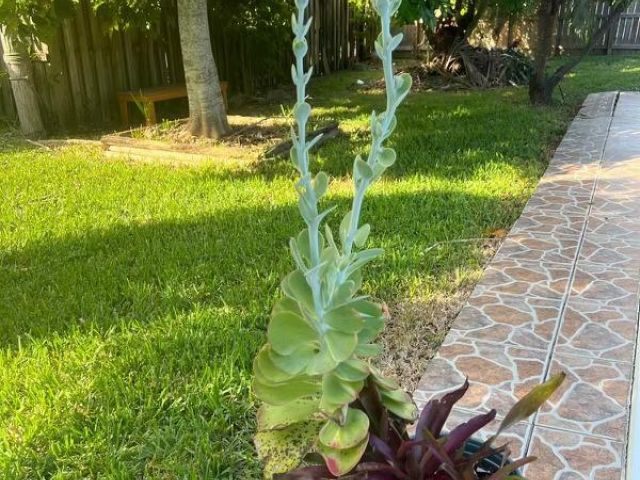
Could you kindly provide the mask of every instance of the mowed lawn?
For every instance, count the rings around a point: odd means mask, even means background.
[[[103,160],[98,150],[81,147],[48,153],[2,135],[0,150],[0,477],[10,479],[177,478],[257,479],[261,473],[252,446],[254,406],[250,390],[252,357],[263,341],[271,304],[277,296],[279,280],[292,268],[287,249],[288,237],[302,229],[293,188],[294,172],[286,161],[224,166],[170,167]],[[391,304],[405,302],[423,304],[477,280],[482,270],[479,243],[451,243],[429,250],[435,242],[481,237],[513,224],[543,171],[549,155],[586,92],[617,89],[640,90],[640,58],[589,59],[562,87],[568,103],[548,109],[530,108],[524,88],[469,92],[425,92],[412,95],[399,113],[399,128],[392,140],[400,159],[387,177],[373,188],[363,215],[373,227],[370,243],[386,248],[385,257],[367,270],[366,292]],[[321,149],[316,164],[335,176],[328,201],[340,205],[334,221],[347,209],[351,185],[348,174],[355,154],[366,148],[369,110],[384,106],[380,92],[358,92],[350,88],[356,79],[377,77],[377,73],[349,72],[314,81],[310,91],[319,116],[339,119],[348,135]]]

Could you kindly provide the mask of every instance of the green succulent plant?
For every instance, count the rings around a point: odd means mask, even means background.
[[[360,293],[363,267],[383,253],[381,249],[364,249],[372,227],[359,221],[366,191],[396,160],[396,152],[384,144],[396,128],[396,110],[412,88],[409,74],[393,75],[392,53],[402,41],[402,35],[391,35],[391,21],[402,0],[371,0],[373,8],[380,18],[381,32],[374,47],[383,64],[386,87],[386,111],[371,114],[371,142],[368,158],[356,156],[353,167],[354,195],[351,210],[343,217],[337,236],[324,221],[334,208],[321,211],[319,201],[327,192],[330,178],[324,171],[313,175],[309,167],[309,151],[321,137],[308,141],[306,128],[312,109],[307,100],[306,87],[312,77],[312,69],[305,70],[304,61],[308,48],[306,37],[313,19],[305,20],[309,0],[294,0],[297,10],[292,17],[294,64],[291,71],[297,98],[293,111],[295,126],[292,130],[293,146],[289,156],[300,177],[295,186],[299,196],[298,206],[306,227],[290,241],[290,249],[296,268],[282,282],[283,298],[274,306],[267,334],[268,343],[260,350],[254,362],[254,392],[263,403],[259,411],[258,422],[261,433],[286,429],[302,422],[318,422],[315,447],[324,458],[328,469],[336,476],[350,471],[359,461],[369,442],[369,418],[359,410],[351,407],[367,381],[376,383],[384,406],[400,418],[414,420],[417,411],[410,397],[396,382],[381,375],[371,363],[382,350],[375,341],[385,324],[381,306]],[[258,442],[265,444],[264,434]]]

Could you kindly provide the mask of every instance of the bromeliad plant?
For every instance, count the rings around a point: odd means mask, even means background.
[[[369,443],[371,447],[360,462],[344,480],[515,480],[524,478],[517,473],[519,468],[535,460],[532,456],[509,462],[508,445],[492,446],[503,431],[535,413],[541,406],[560,386],[566,375],[560,373],[534,389],[515,404],[502,421],[496,433],[483,443],[472,437],[496,418],[496,410],[479,415],[457,426],[447,433],[444,428],[456,403],[462,399],[469,387],[468,381],[460,388],[446,394],[440,399],[432,399],[423,409],[418,420],[413,438],[407,432],[406,423],[390,414],[382,403],[374,385],[370,385],[363,391],[357,404],[372,421]],[[300,468],[281,477],[288,480],[324,480],[334,478],[326,466],[311,465]]]
[[[370,421],[364,412],[351,406],[368,381],[378,388],[381,403],[396,416],[410,421],[415,419],[416,411],[409,395],[394,382],[382,376],[369,362],[381,352],[381,347],[374,342],[385,324],[381,306],[358,293],[362,284],[362,268],[383,253],[381,249],[363,249],[372,227],[359,221],[366,191],[396,160],[396,152],[384,144],[396,128],[396,110],[412,88],[409,74],[393,75],[392,53],[402,40],[402,35],[391,35],[391,21],[402,0],[371,0],[381,22],[381,32],[375,44],[376,51],[383,63],[387,97],[386,109],[382,114],[372,113],[370,122],[372,139],[367,159],[357,156],[354,162],[353,176],[355,191],[351,209],[342,220],[337,237],[324,221],[333,209],[320,210],[319,201],[327,192],[330,178],[323,171],[313,175],[310,169],[309,151],[321,137],[307,142],[306,126],[311,114],[311,106],[307,103],[306,87],[312,75],[312,69],[305,71],[304,59],[308,49],[306,38],[312,19],[304,21],[309,0],[295,0],[297,11],[292,18],[294,63],[291,76],[296,87],[297,101],[293,110],[296,128],[292,131],[293,145],[290,153],[291,161],[301,176],[295,187],[299,195],[299,210],[306,226],[289,244],[296,269],[282,281],[283,298],[274,306],[267,334],[268,342],[259,352],[254,363],[254,391],[263,404],[259,412],[258,422],[260,431],[283,435],[283,430],[312,420],[320,422],[316,445],[330,472],[336,476],[349,472],[359,461],[368,445]],[[263,444],[273,438],[267,435],[257,440]]]

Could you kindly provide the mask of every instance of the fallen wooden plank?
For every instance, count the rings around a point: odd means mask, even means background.
[[[321,134],[324,136],[320,139],[313,148],[316,148],[330,140],[338,136],[340,132],[338,123],[332,123],[330,124],[307,134],[307,141],[312,139]],[[278,144],[263,154],[265,158],[274,158],[286,156],[289,152],[293,145],[292,141],[290,140]]]

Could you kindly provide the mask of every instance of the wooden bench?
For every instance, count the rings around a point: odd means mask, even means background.
[[[157,123],[155,104],[157,102],[187,97],[187,90],[185,85],[169,85],[136,90],[117,92],[117,98],[120,110],[121,122],[125,127],[129,127],[129,110],[128,106],[131,101],[144,106],[145,112],[145,116],[147,125],[152,125]],[[223,97],[226,107],[227,103],[228,82],[220,82]]]

